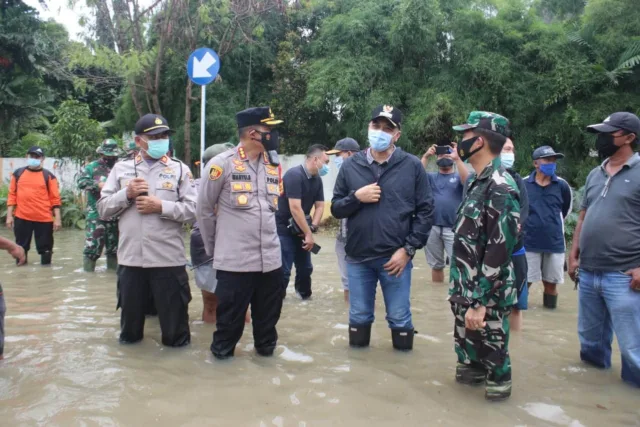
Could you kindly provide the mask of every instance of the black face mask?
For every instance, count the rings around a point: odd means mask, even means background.
[[[104,158],[104,162],[107,166],[112,167],[114,166],[118,159],[116,158]]]
[[[598,133],[596,143],[596,148],[601,159],[605,159],[610,157],[616,153],[620,147],[614,144],[614,139],[615,139],[613,135],[609,133]]]
[[[276,130],[272,130],[269,132],[261,132],[257,130],[255,131],[262,136],[261,137],[260,141],[265,148],[269,159],[270,164],[276,166],[280,164],[278,155],[277,151],[279,148],[279,135]]]
[[[469,159],[473,155],[483,148],[481,147],[474,150],[470,149],[479,137],[476,136],[460,142],[457,147],[457,152],[459,157],[463,162]]]
[[[447,168],[453,166],[454,163],[452,159],[448,158],[441,158],[436,161],[437,166],[441,168]]]

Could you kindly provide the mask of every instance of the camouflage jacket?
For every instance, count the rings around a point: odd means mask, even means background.
[[[106,182],[106,181],[111,169],[102,158],[85,166],[77,180],[77,187],[81,190],[85,190],[87,195],[86,218],[88,220],[100,219],[97,208],[97,202],[100,198],[99,182]]]
[[[520,212],[518,187],[514,180],[502,166],[499,156],[481,172],[477,178],[471,178],[466,196],[458,209],[454,230],[453,257],[451,261],[449,298],[450,302],[468,306],[509,307],[517,303],[517,292],[511,255],[518,240],[518,228]]]

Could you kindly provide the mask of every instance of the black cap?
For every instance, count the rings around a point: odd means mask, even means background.
[[[536,160],[544,158],[565,158],[564,154],[560,153],[556,153],[552,147],[548,146],[542,146],[536,149],[535,149],[532,155],[533,160]]]
[[[372,116],[371,121],[376,119],[382,117],[386,119],[392,123],[394,127],[398,127],[401,123],[402,119],[402,115],[401,111],[391,106],[387,105],[381,105],[372,110]]]
[[[135,124],[134,131],[136,135],[155,135],[168,132],[171,132],[167,121],[163,116],[155,114],[146,114],[139,119]]]
[[[33,147],[30,147],[27,153],[27,154],[31,154],[36,155],[40,157],[42,157],[45,155],[44,151],[41,147],[35,146],[31,146]]]
[[[326,151],[326,154],[329,155],[337,154],[341,152],[348,151],[355,152],[360,151],[360,147],[356,140],[352,138],[348,137],[343,139],[342,139],[337,142],[332,150]]]
[[[257,107],[246,109],[237,113],[236,118],[237,124],[239,129],[249,126],[258,125],[275,126],[284,122],[281,120],[277,120],[272,112],[270,107],[266,106],[267,107]]]
[[[633,113],[623,112],[618,112],[612,114],[603,121],[603,123],[591,125],[587,127],[587,131],[594,133],[610,133],[623,130],[636,135],[636,141],[640,141],[640,118]]]

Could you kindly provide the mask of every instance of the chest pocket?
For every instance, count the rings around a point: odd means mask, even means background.
[[[158,177],[155,187],[155,195],[162,200],[173,201],[178,200],[178,178],[175,172],[170,172],[165,169]]]
[[[479,233],[481,226],[481,206],[480,202],[472,200],[460,207],[455,228],[455,233],[468,240],[477,241],[479,237]]]
[[[252,205],[253,201],[255,197],[254,190],[255,190],[253,182],[231,182],[230,202],[231,206],[236,209],[249,209]]]
[[[281,183],[278,178],[272,179],[268,177],[266,179],[267,182],[266,187],[267,190],[266,193],[267,200],[270,206],[274,211],[278,209],[278,203],[280,192]]]

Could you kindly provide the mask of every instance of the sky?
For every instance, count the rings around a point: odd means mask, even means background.
[[[93,21],[90,11],[86,6],[85,0],[46,0],[47,8],[43,8],[37,0],[23,0],[23,2],[39,11],[42,19],[47,20],[51,18],[64,25],[68,32],[71,39],[77,41],[83,41],[81,34],[85,31],[79,22],[82,17],[90,21]],[[142,0],[138,2],[141,9],[145,8],[152,4],[152,0]],[[73,8],[68,7],[71,2],[75,3]]]
[[[73,9],[69,8],[69,0],[46,0],[48,8],[43,8],[37,0],[23,0],[24,3],[34,8],[40,12],[40,17],[44,20],[51,18],[64,25],[68,32],[71,39],[78,41],[83,40],[78,35],[84,31],[79,22],[82,16],[90,17],[89,11],[85,4],[85,2],[81,0],[77,2]]]

